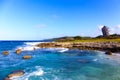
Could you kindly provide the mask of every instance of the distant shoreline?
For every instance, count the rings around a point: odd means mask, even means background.
[[[116,52],[120,52],[120,43],[118,42],[44,42],[46,43],[41,43],[36,45],[37,47],[42,48],[65,48],[72,49],[87,50],[92,50],[107,51]]]

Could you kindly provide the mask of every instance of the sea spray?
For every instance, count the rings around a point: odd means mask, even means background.
[[[41,67],[37,66],[36,67],[35,66],[36,70],[28,73],[27,71],[23,76],[19,77],[14,77],[10,79],[14,80],[29,80],[30,77],[35,76],[41,76],[45,73],[44,72]]]
[[[16,50],[19,49],[21,49],[23,51],[32,51],[36,49],[39,49],[39,47],[35,46],[38,44],[43,42],[24,42],[24,45],[20,46],[17,47]]]

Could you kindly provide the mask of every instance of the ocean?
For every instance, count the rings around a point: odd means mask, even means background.
[[[36,50],[33,50],[36,44],[41,43],[37,41],[0,41],[0,80],[4,80],[4,78],[14,71],[18,70],[22,70],[26,73],[23,76],[17,77],[12,78],[12,80],[120,80],[120,65],[119,60],[114,59],[109,56],[104,54],[104,52],[96,51],[79,50],[75,49],[71,50],[63,48],[42,48],[44,49],[38,48],[36,46]],[[21,54],[16,54],[15,51],[20,48],[24,49],[23,50]],[[26,59],[28,60],[23,59],[24,54],[25,55],[30,55],[33,57],[30,59]],[[9,51],[9,55],[5,56],[3,55],[3,51],[7,51],[5,50]]]

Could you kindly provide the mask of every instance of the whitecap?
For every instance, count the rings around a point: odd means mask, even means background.
[[[40,69],[36,71],[31,74],[32,75],[39,76],[43,75],[44,71],[41,69]]]
[[[19,77],[15,77],[11,79],[13,80],[29,80],[29,77],[34,76],[41,76],[45,73],[44,72],[41,67],[37,67],[36,66],[37,70],[30,73],[28,73],[26,72],[23,76]]]
[[[93,61],[98,61],[98,59],[93,59]]]
[[[57,52],[65,52],[69,50],[68,48],[61,48],[61,50]]]
[[[16,79],[21,77],[19,76],[13,76],[15,77],[11,77],[10,80],[18,80]]]
[[[24,46],[22,50],[25,51],[31,51],[35,49],[35,47],[33,46],[26,46],[25,48]]]
[[[38,49],[40,48],[35,46],[38,44],[42,43],[44,42],[24,42],[24,45],[20,46],[19,46],[14,50],[21,49],[23,51],[32,51],[36,49]]]
[[[41,43],[47,43],[45,42],[25,42],[26,45],[29,45],[34,46]]]
[[[55,52],[53,51],[58,52],[64,52],[70,50],[67,48],[46,48],[43,50],[48,51],[52,51]]]

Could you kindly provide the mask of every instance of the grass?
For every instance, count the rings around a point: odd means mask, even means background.
[[[120,38],[118,39],[84,39],[78,40],[66,41],[58,41],[59,42],[120,42]],[[56,42],[57,42],[57,41],[56,41]]]

